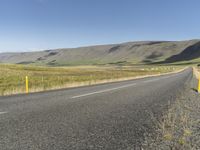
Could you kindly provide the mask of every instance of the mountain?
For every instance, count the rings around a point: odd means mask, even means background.
[[[188,41],[152,41],[130,42],[118,44],[104,45],[75,48],[58,49],[41,51],[37,52],[31,52],[9,53],[0,53],[0,62],[3,63],[25,64],[48,65],[52,66],[67,65],[83,65],[118,64],[140,64],[163,63],[172,63],[184,61],[192,61],[193,59],[197,59],[200,55],[200,40],[190,40]]]
[[[190,46],[185,49],[180,53],[176,55],[170,57],[165,60],[165,62],[170,62],[168,63],[173,62],[184,61],[188,61],[199,58],[200,56],[200,43],[199,41],[194,44]]]

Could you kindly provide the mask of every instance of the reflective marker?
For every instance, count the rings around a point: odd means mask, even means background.
[[[28,76],[26,76],[26,93],[29,93],[29,88],[28,85],[29,87],[28,82]]]

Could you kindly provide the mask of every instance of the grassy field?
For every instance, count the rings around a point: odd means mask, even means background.
[[[7,95],[21,93],[25,93],[25,76],[29,76],[29,86],[30,92],[42,91],[47,90],[63,88],[70,87],[95,84],[114,81],[132,78],[134,77],[148,75],[157,74],[174,71],[175,70],[180,69],[180,67],[172,66],[174,67],[166,66],[157,66],[159,67],[151,66],[120,67],[110,66],[105,67],[95,66],[90,66],[68,67],[42,67],[22,65],[18,65],[0,64],[0,95]]]

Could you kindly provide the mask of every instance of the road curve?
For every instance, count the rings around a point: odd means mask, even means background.
[[[0,97],[0,149],[3,150],[91,150],[102,149],[115,150],[119,149],[126,150],[136,149],[143,142],[145,134],[153,132],[154,119],[160,116],[166,109],[169,101],[173,102],[180,91],[184,88],[184,84],[192,79],[192,69],[190,68],[179,73],[155,77],[150,77],[146,78],[99,85],[76,88],[37,93],[26,95],[21,95]]]

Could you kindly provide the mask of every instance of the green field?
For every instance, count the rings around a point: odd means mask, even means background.
[[[139,76],[158,74],[172,71],[182,68],[175,66],[172,67],[168,66],[131,66],[118,67],[116,66],[88,66],[66,67],[42,67],[22,65],[18,65],[0,64],[0,95],[7,95],[21,93],[25,93],[25,76],[29,76],[29,86],[30,92],[42,91],[47,90],[63,88],[78,86],[95,84],[98,83],[108,82],[120,80],[127,79]]]

